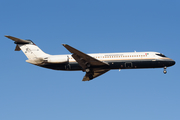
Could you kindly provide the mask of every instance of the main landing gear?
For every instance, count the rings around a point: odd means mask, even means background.
[[[89,80],[92,80],[93,78],[93,72],[88,68],[85,70],[89,78]]]
[[[163,72],[165,75],[167,73],[166,69],[168,68],[165,66]]]
[[[88,68],[85,70],[88,74],[90,71],[90,69]]]
[[[89,80],[92,80],[93,78],[94,73],[92,69],[90,69],[91,65],[88,63],[86,63],[86,67],[85,71],[86,73],[89,78]]]

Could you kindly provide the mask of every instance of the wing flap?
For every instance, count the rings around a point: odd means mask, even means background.
[[[109,71],[111,69],[97,69],[99,70],[94,70],[93,79]],[[88,81],[92,79],[89,79],[89,75],[90,74],[86,73],[82,81]]]

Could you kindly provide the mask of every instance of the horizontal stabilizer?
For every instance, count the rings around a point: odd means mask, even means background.
[[[15,50],[16,51],[20,51],[21,50],[19,46],[17,44]]]
[[[17,44],[28,44],[32,42],[30,41],[29,41],[17,38],[10,36],[5,35],[5,37],[6,37],[16,42],[14,43]]]
[[[29,41],[17,38],[10,36],[5,35],[5,37],[6,37],[16,42],[13,43],[18,44],[30,44],[32,42],[30,41]],[[20,51],[21,50],[19,46],[17,44],[15,50],[16,51]]]

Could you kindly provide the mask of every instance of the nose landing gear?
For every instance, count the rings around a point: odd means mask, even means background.
[[[165,75],[167,73],[166,69],[168,68],[165,66],[163,72]]]

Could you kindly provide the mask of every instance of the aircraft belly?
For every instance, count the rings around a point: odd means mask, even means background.
[[[70,71],[71,69],[72,71],[75,70],[82,70],[81,66],[77,63],[69,63],[70,67]]]
[[[157,61],[147,60],[133,60],[135,61],[129,60],[122,60],[120,61],[112,61],[108,62],[110,61],[106,62],[110,65],[110,69],[129,69],[144,68],[160,68],[166,66],[168,67],[169,66],[167,61],[159,61],[155,60]]]
[[[61,64],[55,63],[57,64],[49,63],[47,64],[41,65],[41,67],[47,68],[55,70],[65,70],[65,68],[66,64]]]

